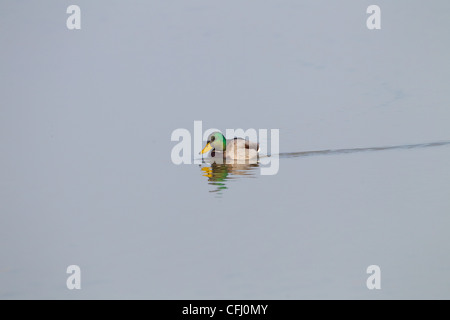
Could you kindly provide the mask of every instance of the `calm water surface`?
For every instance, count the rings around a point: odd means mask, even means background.
[[[133,3],[80,0],[83,29],[71,32],[65,27],[66,3],[1,1],[0,6],[0,233],[0,299],[47,298],[252,299],[347,298],[369,299],[450,298],[450,165],[450,126],[448,14],[449,1],[377,1],[382,9],[382,29],[374,32],[365,28],[367,1],[225,1],[154,1]],[[194,136],[193,122],[202,119],[204,128],[280,129],[280,163],[277,175],[261,175],[261,163],[230,165],[209,164],[173,165],[170,155],[175,142],[169,140],[174,129],[185,128]],[[66,268],[74,263],[82,269],[82,290],[68,291]],[[371,291],[366,288],[366,267],[375,264],[381,266],[381,290]]]

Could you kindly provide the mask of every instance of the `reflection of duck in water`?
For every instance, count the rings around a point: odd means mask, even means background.
[[[258,158],[259,148],[259,143],[255,142],[251,142],[247,140],[241,138],[237,138],[226,140],[222,133],[218,132],[213,132],[208,138],[205,148],[199,153],[203,154],[211,150],[211,157],[216,158],[221,158],[229,160],[241,160],[254,159]]]
[[[212,185],[217,186],[216,190],[209,192],[217,192],[222,190],[227,189],[225,181],[227,180],[228,175],[228,171],[226,167],[226,166],[213,163],[210,167],[203,167],[200,169],[204,172],[203,176],[208,177],[209,184]]]
[[[206,161],[210,162],[211,166],[202,167],[201,169],[204,177],[208,177],[209,184],[217,187],[216,190],[210,192],[219,192],[222,190],[227,189],[226,180],[237,179],[240,175],[241,177],[245,176],[249,177],[254,175],[255,173],[254,169],[259,166],[257,162],[244,164],[217,164],[214,159],[206,159]]]

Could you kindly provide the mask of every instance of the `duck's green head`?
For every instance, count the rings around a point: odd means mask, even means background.
[[[226,149],[226,140],[222,133],[218,132],[213,132],[215,133],[210,134],[208,138],[207,143],[203,150],[199,153],[203,154],[213,149],[217,151],[225,151]]]

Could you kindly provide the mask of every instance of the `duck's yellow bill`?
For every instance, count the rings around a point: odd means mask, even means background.
[[[202,154],[203,154],[211,150],[212,148],[213,147],[209,144],[211,143],[207,143],[203,150],[199,153]]]

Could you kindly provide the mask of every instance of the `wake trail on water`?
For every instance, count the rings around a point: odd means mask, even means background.
[[[390,146],[376,147],[357,148],[335,149],[318,150],[310,151],[292,152],[284,153],[280,153],[277,155],[281,158],[307,157],[310,156],[333,155],[348,154],[352,153],[381,151],[392,150],[410,149],[427,148],[435,147],[450,146],[450,141],[439,141],[437,142],[424,143],[416,144],[410,144]]]

